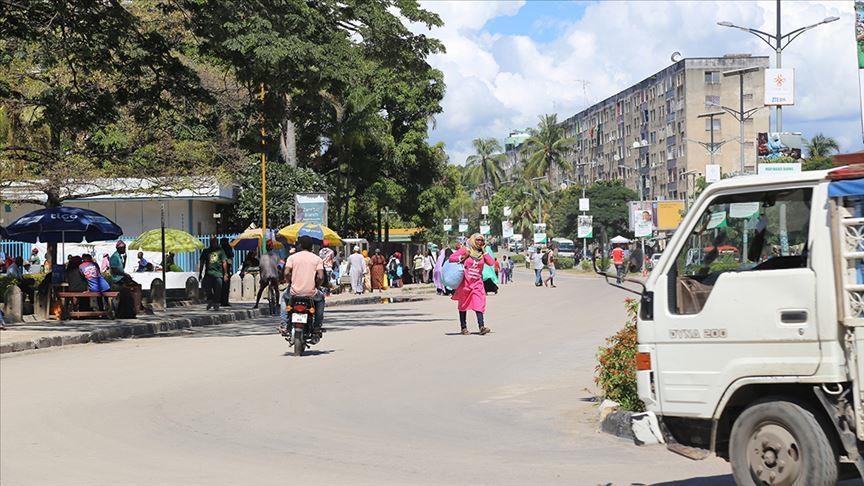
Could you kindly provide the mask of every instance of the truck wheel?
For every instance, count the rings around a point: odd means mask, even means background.
[[[826,486],[837,484],[837,461],[832,447],[825,433],[813,414],[796,404],[784,401],[757,404],[747,409],[738,418],[733,425],[730,437],[730,460],[735,481],[739,485]]]

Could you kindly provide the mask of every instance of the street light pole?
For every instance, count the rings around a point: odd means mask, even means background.
[[[262,125],[260,130],[261,138],[261,173],[262,215],[261,247],[260,251],[262,255],[266,248],[267,217],[266,188],[266,166],[265,143],[265,132],[263,116],[262,117]],[[260,91],[259,98],[263,105],[265,96],[264,83],[262,82],[260,86]],[[263,114],[263,106],[262,107],[262,116]]]
[[[821,25],[840,20],[837,16],[827,17],[819,22],[793,30],[785,34],[781,33],[781,0],[776,0],[776,29],[775,34],[770,34],[766,32],[755,29],[739,26],[727,21],[721,21],[716,23],[720,26],[734,28],[753,34],[768,45],[771,49],[775,51],[775,60],[777,69],[782,67],[782,50],[786,47],[796,38],[805,32]],[[782,131],[782,106],[776,105],[776,132]]]
[[[742,175],[745,171],[745,148],[744,125],[745,121],[751,118],[762,106],[755,107],[748,110],[744,110],[744,76],[750,73],[759,71],[760,67],[752,67],[723,72],[724,77],[739,76],[739,107],[737,110],[726,106],[719,106],[724,110],[734,116],[739,123],[739,142],[740,146],[739,161],[739,170]]]

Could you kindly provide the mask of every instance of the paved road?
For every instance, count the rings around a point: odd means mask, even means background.
[[[292,357],[286,342],[273,333],[273,322],[262,320],[203,329],[181,335],[39,351],[0,359],[0,482],[5,485],[56,484],[401,484],[710,484],[731,484],[728,465],[716,458],[696,463],[657,448],[637,448],[626,441],[596,432],[596,409],[591,400],[595,348],[623,322],[622,293],[593,278],[562,276],[557,289],[535,289],[527,272],[516,275],[522,281],[489,298],[488,324],[494,332],[486,336],[459,336],[453,303],[440,296],[423,302],[331,308],[327,316],[328,335],[308,356]]]

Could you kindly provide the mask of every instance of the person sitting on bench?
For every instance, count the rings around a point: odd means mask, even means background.
[[[107,292],[111,287],[101,273],[99,266],[95,264],[91,255],[85,254],[81,258],[82,262],[79,266],[79,273],[86,279],[87,285],[87,291],[100,293]],[[99,310],[104,310],[103,303],[104,297],[98,299]]]

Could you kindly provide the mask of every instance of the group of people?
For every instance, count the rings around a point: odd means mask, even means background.
[[[556,273],[556,265],[557,257],[551,243],[545,247],[534,250],[530,249],[526,256],[526,262],[530,262],[535,274],[535,286],[556,287],[554,280]],[[544,268],[548,270],[548,276],[544,278],[543,273]]]
[[[401,252],[394,252],[389,259],[382,254],[380,249],[375,249],[371,258],[366,250],[361,250],[360,246],[353,246],[351,255],[347,259],[346,273],[350,276],[351,291],[356,294],[378,290],[379,292],[391,287],[398,288],[404,285],[406,271]],[[434,255],[428,251],[425,255],[420,253],[413,259],[412,278],[417,282],[428,282],[431,277],[431,269],[433,265]],[[429,271],[424,270],[428,267]]]

